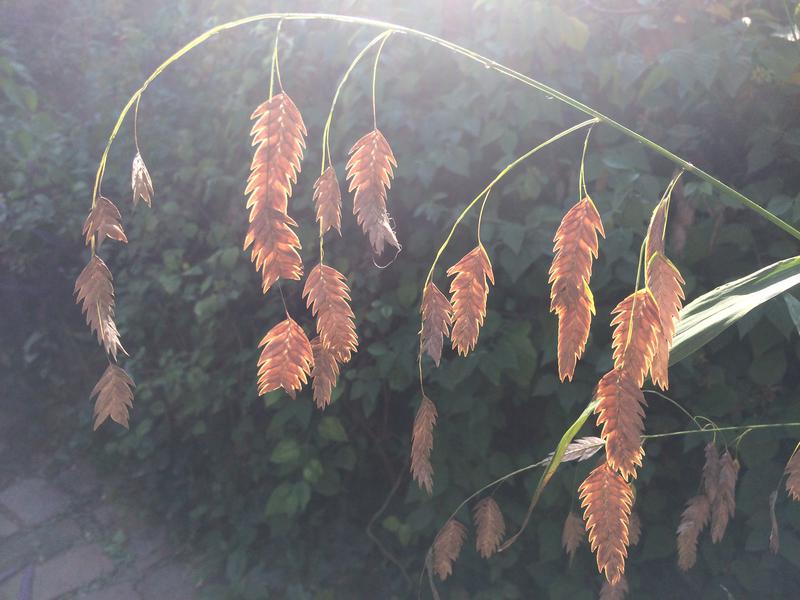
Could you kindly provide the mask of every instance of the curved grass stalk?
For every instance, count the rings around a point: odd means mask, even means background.
[[[534,500],[538,500],[543,488],[542,481],[548,482],[560,464],[567,446],[572,440],[595,407],[596,402],[591,402],[585,409],[563,436],[553,454],[541,460],[517,469],[504,475],[485,485],[467,497],[454,509],[445,522],[456,517],[459,512],[473,500],[485,492],[516,476],[541,467],[547,467],[534,494]],[[716,433],[726,431],[744,431],[748,433],[754,430],[762,430],[786,427],[800,427],[800,421],[789,423],[774,423],[721,427],[712,426],[705,428],[677,431],[658,434],[643,435],[641,440],[656,439],[684,435]],[[531,512],[529,512],[520,530],[499,548],[498,552],[502,551],[509,547],[524,529]],[[800,449],[800,443],[798,443],[792,455]],[[426,554],[430,552],[430,547]]]
[[[163,71],[190,51],[221,32],[252,23],[268,20],[321,20],[376,27],[428,41],[481,64],[490,69],[518,81],[584,113],[615,129],[627,137],[640,143],[708,183],[714,188],[728,195],[747,208],[757,213],[796,239],[800,240],[800,231],[784,221],[763,207],[721,181],[660,145],[591,107],[560,91],[467,48],[434,35],[415,29],[383,21],[368,18],[334,14],[286,12],[258,14],[217,25],[193,39],[159,65],[131,97],[120,113],[103,152],[96,174],[92,197],[92,206],[94,206],[104,172],[110,148],[128,112],[145,90]]]
[[[430,282],[439,259],[451,241],[456,229],[474,206],[483,198],[484,202],[481,208],[481,216],[486,199],[494,186],[499,181],[519,164],[543,148],[580,129],[597,123],[598,119],[594,118],[580,123],[558,133],[517,158],[501,170],[483,190],[479,193],[468,203],[455,220],[446,238],[437,251],[422,287],[421,298],[424,298],[425,290]],[[418,367],[421,391],[424,396],[422,360],[423,354],[422,339],[420,335],[420,340],[418,356]],[[480,219],[479,217],[478,232],[478,243],[481,244],[480,237]]]

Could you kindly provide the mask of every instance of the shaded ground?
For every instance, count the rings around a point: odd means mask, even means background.
[[[99,478],[91,464],[85,461],[71,462],[67,467],[47,450],[33,405],[5,398],[0,415],[0,568],[0,600],[68,600],[193,600],[198,597],[199,579],[184,553],[169,542],[164,523],[146,522],[120,498],[114,498],[106,491],[113,487]]]

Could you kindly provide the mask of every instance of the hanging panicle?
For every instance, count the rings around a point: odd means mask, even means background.
[[[595,552],[599,571],[605,573],[606,579],[613,584],[619,581],[624,573],[628,542],[628,524],[633,502],[633,494],[630,485],[606,463],[602,463],[590,473],[578,489],[591,548]]]
[[[252,245],[251,260],[262,276],[262,287],[265,294],[279,278],[295,280],[301,279],[303,268],[299,252],[301,245],[294,229],[298,225],[288,214],[288,199],[292,193],[292,186],[296,183],[305,146],[306,129],[299,111],[287,94],[282,91],[258,106],[250,118],[257,120],[251,131],[256,148],[251,165],[251,171],[245,193],[248,197],[246,207],[249,211],[249,225],[243,247],[245,251]]]
[[[448,269],[447,275],[453,277],[450,290],[452,296],[453,322],[451,333],[452,347],[465,357],[476,345],[481,327],[485,319],[489,287],[487,281],[494,285],[494,278],[491,263],[483,246],[479,245],[462,258],[459,262]]]
[[[629,546],[637,546],[641,537],[641,521],[637,511],[632,511],[630,516],[628,530],[629,542]]]
[[[719,486],[720,464],[720,457],[717,449],[713,441],[707,444],[704,449],[705,460],[702,472],[702,485],[703,491],[709,502],[713,504],[716,500],[716,496]]]
[[[642,465],[643,452],[641,437],[644,431],[644,407],[646,403],[643,393],[632,376],[623,369],[615,368],[602,377],[596,388],[595,398],[598,402],[596,409],[598,427],[602,427],[602,438],[605,442],[607,464],[613,469],[617,470],[626,480],[631,477],[636,477],[636,468]]]
[[[592,317],[595,311],[593,296],[589,286],[592,270],[592,260],[598,256],[598,233],[604,237],[604,230],[600,216],[593,202],[587,195],[570,209],[563,218],[554,238],[554,258],[549,271],[549,282],[551,286],[551,311],[558,316],[558,363],[560,380],[572,379],[577,360],[581,357],[588,339]]]
[[[450,519],[444,525],[434,540],[432,557],[433,569],[436,574],[441,580],[445,580],[448,576],[452,574],[453,565],[459,555],[467,534],[466,528],[458,521],[454,519]]]
[[[641,387],[652,362],[660,332],[660,318],[657,305],[649,290],[643,289],[631,294],[617,305],[612,312],[613,318],[611,325],[614,329],[612,336],[613,355],[615,368],[623,370],[632,377],[637,386]]]
[[[367,236],[376,255],[382,254],[386,243],[400,251],[401,246],[392,227],[387,207],[387,192],[390,187],[394,168],[398,164],[386,139],[377,128],[356,141],[349,153],[350,157],[346,165],[347,177],[350,181],[349,192],[355,191],[353,203],[353,213]]]
[[[438,416],[435,404],[424,394],[413,424],[411,459],[410,469],[413,477],[422,488],[426,490],[429,496],[432,492],[433,482],[433,470],[430,458],[433,446],[433,430]]]
[[[430,282],[426,287],[423,297],[421,310],[422,316],[421,342],[424,350],[433,360],[437,367],[439,366],[443,347],[443,339],[450,336],[450,328],[453,322],[453,312],[450,302],[434,283]]]
[[[127,429],[129,425],[129,410],[132,406],[134,382],[123,369],[110,363],[92,391],[89,397],[96,397],[94,409],[94,422],[93,429],[96,430],[109,417],[114,421]]]
[[[345,363],[349,361],[353,352],[357,350],[358,340],[354,323],[354,314],[350,306],[350,292],[343,274],[331,267],[323,264],[318,264],[309,273],[303,291],[303,296],[316,319],[316,328],[323,345],[330,350],[338,362]]]
[[[258,361],[258,394],[262,395],[281,387],[294,399],[296,391],[301,389],[311,372],[314,363],[311,345],[303,330],[294,320],[288,317],[268,331],[258,346],[263,348]]]
[[[505,534],[506,528],[505,522],[499,506],[495,500],[491,497],[486,497],[478,502],[474,509],[474,519],[476,530],[476,548],[479,554],[484,558],[488,558],[495,553]]]
[[[85,315],[87,324],[96,335],[99,342],[116,362],[118,352],[126,353],[120,342],[120,337],[114,319],[114,295],[112,275],[109,269],[99,256],[93,255],[89,262],[80,274],[76,281],[74,291],[77,303],[82,303],[82,311]]]

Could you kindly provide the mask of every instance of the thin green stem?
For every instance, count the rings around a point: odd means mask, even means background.
[[[279,86],[282,91],[283,87],[280,78],[278,63],[278,45],[281,27],[284,20],[280,19],[276,27],[270,73],[269,98],[272,98],[274,90],[274,77],[277,72]]]
[[[372,39],[355,57],[345,72],[338,84],[333,97],[329,113],[324,126],[322,145],[322,159],[321,174],[324,173],[326,164],[326,155],[328,165],[332,166],[330,143],[330,131],[335,108],[339,96],[344,85],[354,68],[368,51],[376,44],[391,34],[391,30],[383,32]]]
[[[428,41],[481,64],[487,68],[527,85],[608,125],[707,182],[717,190],[730,196],[744,206],[757,213],[796,239],[800,240],[800,231],[737,191],[674,153],[589,106],[547,85],[464,47],[436,36],[418,30],[368,18],[319,13],[298,13],[289,12],[258,14],[221,24],[210,29],[193,39],[159,65],[132,96],[122,110],[106,144],[96,175],[92,198],[94,204],[110,149],[125,117],[136,100],[163,71],[190,51],[221,32],[259,21],[279,19],[290,20],[322,20],[362,25],[387,29]]]
[[[592,131],[592,127],[590,127],[586,134],[583,147],[581,158],[579,178],[579,190],[578,201],[588,195],[585,179],[585,162],[588,146],[589,138]]]
[[[698,421],[698,419],[679,403],[673,399],[666,395],[658,391],[654,390],[643,390],[643,392],[655,395],[671,403],[681,411],[687,416],[694,422],[698,429],[702,430],[703,428]]]
[[[440,257],[449,244],[458,226],[463,220],[475,204],[487,193],[491,190],[493,186],[518,165],[540,150],[570,134],[580,129],[597,123],[597,119],[590,119],[571,127],[559,133],[533,148],[517,158],[503,168],[487,186],[476,195],[473,199],[461,212],[453,224],[445,240],[438,250],[426,277],[423,289],[425,288],[432,278],[433,273]]]
[[[393,31],[389,31],[387,35],[382,39],[376,53],[373,69],[372,80],[372,99],[373,121],[374,129],[377,129],[376,95],[376,91],[377,71],[381,53],[384,46]]]
[[[483,216],[487,201],[489,196],[491,192],[491,187],[486,193],[483,198],[479,212],[477,227],[477,241],[479,246],[482,246],[481,235],[481,229]]]
[[[642,440],[664,438],[677,436],[703,433],[733,431],[740,431],[749,429],[756,430],[791,427],[800,427],[800,422],[792,422],[788,423],[774,423],[750,425],[722,427],[707,428],[700,430],[686,430],[657,434],[642,435]]]

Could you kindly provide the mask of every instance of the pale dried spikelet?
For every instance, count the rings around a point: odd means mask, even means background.
[[[787,475],[786,488],[788,495],[795,501],[800,501],[800,452],[795,450],[786,465],[784,473]]]
[[[140,198],[150,207],[152,203],[152,199],[154,191],[151,178],[147,168],[139,152],[137,152],[132,163],[132,182],[133,202],[135,207],[138,203]]]
[[[85,243],[87,246],[91,244],[91,240],[96,237],[96,246],[98,250],[106,237],[126,244],[128,241],[121,224],[121,216],[119,211],[112,201],[102,196],[98,196],[95,205],[91,210],[84,223],[83,228],[83,233],[85,237]]]
[[[630,516],[628,530],[629,546],[637,546],[641,538],[641,521],[637,512],[633,511]]]
[[[316,406],[321,410],[327,407],[331,401],[332,391],[336,384],[340,370],[339,365],[332,351],[323,345],[320,337],[316,336],[311,340],[311,344],[314,363],[311,371],[313,396]]]
[[[603,463],[592,471],[579,488],[579,493],[591,549],[595,552],[599,571],[604,572],[607,580],[612,584],[618,582],[624,573],[628,542],[628,524],[633,502],[633,493],[630,485],[607,464]]]
[[[350,306],[350,292],[343,274],[332,267],[319,263],[308,275],[303,291],[303,296],[316,319],[316,328],[323,344],[331,351],[338,362],[345,363],[349,361],[353,352],[357,350],[358,340],[354,324],[354,314]]]
[[[702,485],[704,493],[710,503],[714,503],[718,489],[719,484],[720,462],[720,457],[714,442],[709,442],[704,449],[705,460],[702,473]]]
[[[582,355],[588,339],[592,316],[595,312],[593,296],[589,286],[592,270],[592,260],[598,256],[598,233],[604,237],[604,230],[600,216],[592,200],[587,196],[572,207],[564,216],[554,236],[554,258],[549,271],[549,282],[551,286],[551,302],[550,311],[558,316],[558,367],[561,381],[572,379],[577,361]]]
[[[780,546],[779,535],[779,528],[775,510],[775,506],[777,499],[777,489],[769,495],[769,506],[771,526],[769,538],[769,546],[772,553],[776,555],[779,551]]]
[[[483,246],[479,245],[467,254],[457,263],[448,269],[447,276],[455,276],[450,287],[453,310],[453,324],[451,332],[452,348],[465,357],[475,346],[485,318],[489,288],[487,281],[494,285],[494,278],[491,263]]]
[[[714,503],[712,505],[711,534],[712,542],[717,543],[723,539],[729,520],[735,515],[735,489],[738,476],[739,466],[738,460],[733,459],[726,450],[720,457],[720,463],[718,487]]]
[[[439,366],[443,347],[443,339],[450,336],[450,328],[453,322],[453,314],[450,302],[434,283],[430,282],[426,287],[423,297],[421,309],[422,315],[421,344],[424,350],[433,360],[437,367]]]
[[[422,488],[426,490],[429,496],[432,492],[433,482],[433,470],[430,458],[433,446],[433,430],[438,416],[435,404],[424,394],[422,400],[415,417],[412,434],[412,445],[410,469],[413,477]]]
[[[329,166],[315,182],[313,188],[313,199],[315,207],[316,219],[320,227],[320,235],[331,229],[335,229],[341,236],[341,192],[336,172],[333,166]]]
[[[349,191],[354,192],[353,211],[358,223],[368,237],[374,252],[379,255],[383,252],[386,243],[400,251],[401,246],[392,227],[387,207],[387,192],[391,185],[393,170],[397,163],[388,142],[377,128],[359,139],[349,151],[350,157],[346,166],[347,180],[350,180]]]
[[[499,506],[495,500],[490,497],[486,497],[477,503],[474,509],[474,519],[476,530],[476,548],[479,554],[484,558],[488,558],[495,553],[505,534],[506,528],[505,522]]]
[[[287,94],[281,92],[258,106],[251,116],[256,122],[251,131],[255,150],[245,193],[248,197],[246,207],[249,211],[249,225],[243,245],[245,251],[252,245],[251,260],[262,277],[262,287],[265,294],[279,278],[297,280],[301,278],[303,269],[299,251],[301,247],[298,237],[292,229],[298,225],[287,213],[288,200],[300,169],[305,143],[306,129],[299,111]]]
[[[599,600],[624,600],[629,592],[628,584],[624,574],[615,584],[611,584],[608,580],[604,580],[599,596]]]
[[[691,498],[687,503],[686,509],[683,511],[677,533],[678,565],[681,570],[687,571],[696,563],[698,537],[708,523],[710,516],[711,507],[707,497],[701,494]]]
[[[116,365],[110,363],[92,391],[89,397],[96,397],[94,409],[94,420],[93,429],[95,430],[109,417],[114,421],[127,429],[129,425],[129,410],[132,406],[134,382],[124,370]]]
[[[85,315],[87,323],[95,334],[99,342],[116,361],[118,352],[124,352],[114,319],[114,295],[112,274],[104,262],[98,256],[94,255],[76,280],[74,291],[76,295],[76,303],[82,303],[82,311]]]
[[[458,521],[454,519],[450,519],[442,528],[436,537],[433,544],[433,569],[436,574],[441,580],[445,580],[448,576],[452,574],[453,564],[459,555],[467,534],[466,528]]]
[[[615,367],[623,370],[632,376],[637,386],[641,387],[650,368],[660,333],[660,318],[657,305],[651,293],[646,288],[631,294],[617,305],[612,312],[614,317],[610,324],[614,329],[612,336],[613,355]]]
[[[578,439],[568,444],[562,457],[561,462],[567,462],[576,461],[580,462],[592,457],[600,450],[604,447],[605,443],[603,439],[595,436],[587,436]],[[550,458],[555,454],[551,452],[547,457]]]
[[[562,545],[570,560],[573,560],[579,546],[586,542],[586,533],[583,521],[579,515],[575,511],[570,511],[565,520],[562,531]]]
[[[262,395],[282,387],[291,397],[295,398],[295,392],[305,384],[314,364],[311,345],[302,328],[292,319],[288,317],[270,329],[258,345],[263,348],[258,361],[258,394]]]
[[[682,286],[686,284],[676,266],[660,253],[655,253],[647,265],[646,274],[647,286],[654,298],[658,307],[660,319],[660,334],[657,339],[657,345],[651,366],[651,375],[653,382],[663,390],[668,389],[668,378],[669,352],[679,317],[679,312],[685,297]]]
[[[626,480],[630,477],[636,478],[636,468],[641,466],[644,453],[642,446],[641,437],[644,432],[644,407],[646,403],[643,393],[632,376],[626,371],[616,367],[601,378],[595,390],[597,425],[602,428],[601,437],[605,440],[606,460],[609,466],[618,471]]]

